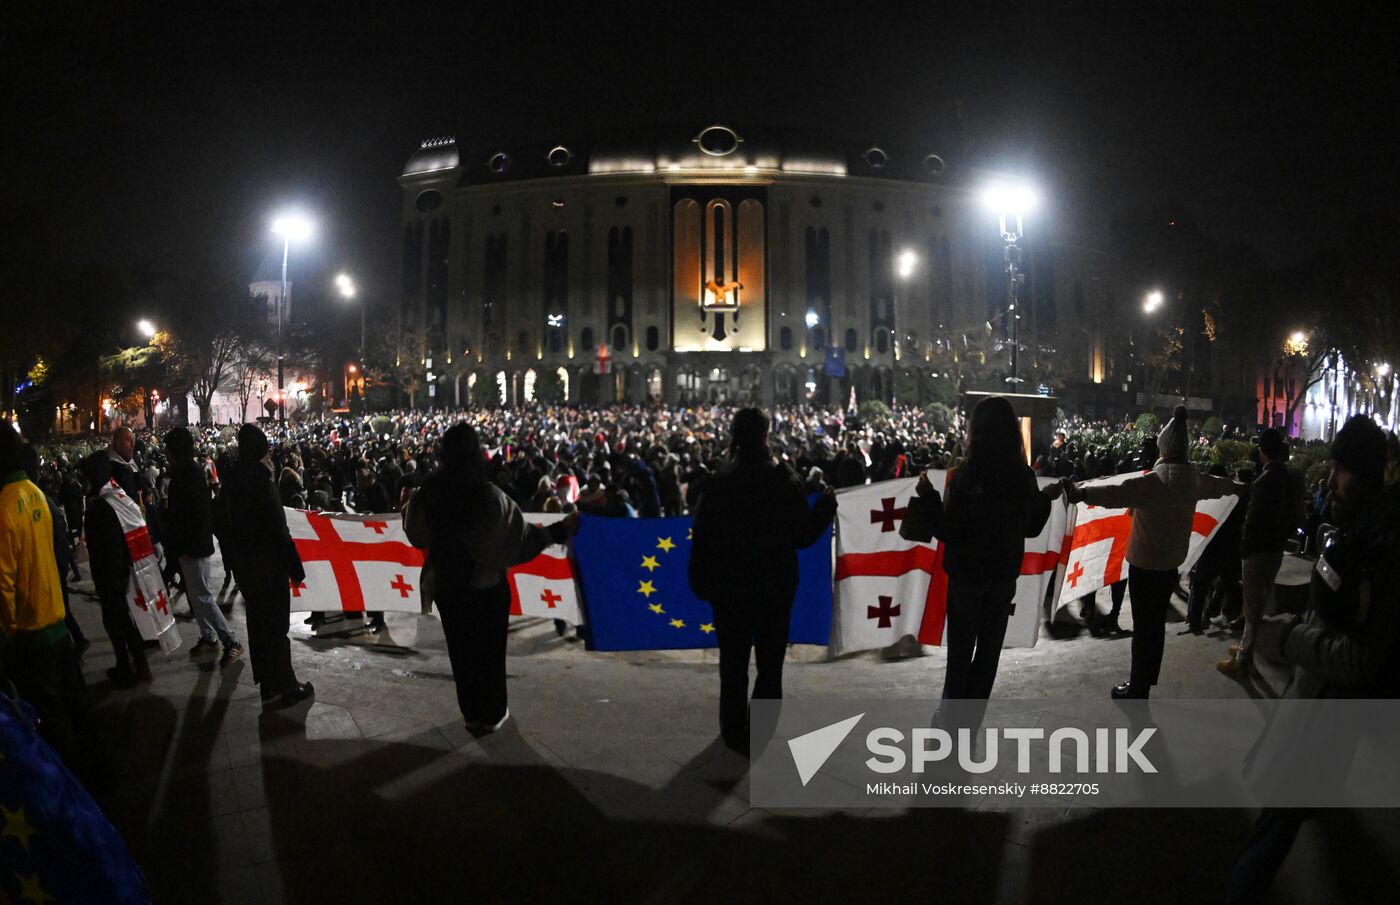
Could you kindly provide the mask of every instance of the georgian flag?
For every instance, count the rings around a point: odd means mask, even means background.
[[[888,647],[904,637],[920,635],[927,603],[931,596],[931,581],[937,569],[938,543],[922,544],[900,538],[899,528],[917,483],[917,478],[906,478],[838,490],[835,577],[836,589],[830,646],[832,655]],[[928,478],[941,491],[946,481],[946,471],[931,471]],[[941,631],[941,613],[937,619]]]
[[[1070,508],[1060,565],[1055,608],[1089,595],[1127,577],[1126,555],[1131,534],[1132,512],[1127,509],[1108,509],[1081,502]],[[1179,568],[1182,573],[1189,572],[1239,500],[1235,495],[1229,495],[1216,499],[1198,501],[1187,556]],[[1090,486],[1108,486],[1121,483],[1142,473],[1128,473],[1088,482]]]
[[[291,587],[293,611],[374,611],[422,612],[421,574],[425,553],[409,544],[399,514],[343,514],[321,513],[284,508],[289,531],[301,558],[306,575],[304,581]],[[577,625],[581,620],[574,574],[566,546],[553,545],[531,561],[508,571],[512,598],[511,615],[559,617]],[[544,526],[564,518],[557,514],[528,514],[528,521]]]
[[[509,569],[507,574],[511,589],[511,614],[559,619],[575,624],[582,623],[575,573],[565,545],[551,545],[529,562]],[[529,523],[543,527],[562,520],[566,516],[556,513],[528,513],[524,516]]]
[[[916,637],[921,644],[942,645],[947,608],[948,577],[943,568],[942,550],[938,540],[925,544],[903,540],[897,532],[918,479],[912,477],[838,491],[838,533],[836,545],[836,595],[831,648],[833,655],[887,647],[907,636]],[[1027,541],[1003,647],[1030,647],[1037,642],[1047,594],[1055,580],[1066,533],[1067,508],[1062,501],[1055,501],[1040,535]],[[928,471],[929,479],[946,499],[947,471]],[[1055,482],[1042,478],[1037,485],[1042,488]]]
[[[180,647],[181,639],[176,627],[160,564],[141,508],[112,480],[98,494],[114,511],[124,536],[132,566],[129,576],[126,597],[131,618],[143,641],[157,641],[166,654]]]

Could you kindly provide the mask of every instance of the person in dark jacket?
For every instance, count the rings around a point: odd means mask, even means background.
[[[940,714],[955,726],[977,727],[994,684],[1011,607],[1024,556],[1025,539],[1038,536],[1049,517],[1052,497],[1058,496],[1058,484],[1039,492],[1033,470],[1027,465],[1019,425],[1009,400],[993,395],[980,401],[972,413],[967,461],[949,476],[946,505],[924,473],[918,482],[913,510],[931,529],[931,537],[913,537],[924,542],[936,537],[943,545],[943,565],[949,577],[947,615],[947,661]],[[979,702],[971,706],[948,704],[965,700]]]
[[[111,461],[105,450],[91,454],[81,462],[81,469],[87,481],[88,497],[84,526],[90,569],[102,612],[103,626],[111,641],[116,662],[106,673],[116,687],[129,687],[138,682],[152,681],[142,641],[128,609],[127,592],[132,566],[130,554],[118,516],[108,503],[100,497],[101,490],[113,479]]]
[[[725,744],[738,751],[748,752],[748,674],[751,651],[756,650],[757,673],[752,694],[755,699],[781,699],[783,667],[792,608],[799,577],[797,551],[816,542],[836,514],[836,498],[829,488],[809,510],[803,485],[788,465],[773,461],[768,445],[768,420],[759,409],[747,408],[735,413],[731,430],[733,460],[727,468],[707,480],[695,508],[688,582],[696,596],[712,604],[720,654],[720,725]]]
[[[187,597],[200,632],[200,638],[190,651],[191,660],[219,651],[218,643],[222,642],[224,650],[218,665],[223,669],[242,656],[244,651],[215,602],[211,586],[211,562],[214,551],[212,499],[204,469],[194,458],[193,436],[185,427],[175,427],[166,434],[164,441],[170,464],[166,520],[168,538],[165,549],[166,555],[178,563]]]
[[[1231,647],[1227,658],[1217,663],[1217,669],[1225,675],[1238,679],[1247,677],[1253,670],[1252,660],[1254,636],[1265,613],[1281,563],[1286,542],[1295,535],[1298,523],[1294,486],[1286,466],[1288,449],[1280,432],[1270,427],[1260,435],[1256,453],[1262,470],[1250,487],[1240,546],[1245,626],[1239,645]]]
[[[269,442],[257,426],[246,423],[238,432],[239,456],[224,482],[222,501],[227,508],[227,537],[224,551],[225,565],[233,570],[247,607],[249,651],[254,681],[259,686],[265,706],[280,698],[282,706],[289,706],[314,695],[312,684],[299,682],[292,666],[288,635],[291,584],[304,582],[305,572],[290,535],[272,474]]]
[[[1389,699],[1400,696],[1400,606],[1395,593],[1400,584],[1400,490],[1383,486],[1388,452],[1385,433],[1366,415],[1355,415],[1344,424],[1331,446],[1333,470],[1327,484],[1332,524],[1321,528],[1320,556],[1311,577],[1309,610],[1304,618],[1261,620],[1254,635],[1256,655],[1291,669],[1291,678],[1282,696],[1286,699],[1366,698]],[[1250,784],[1278,787],[1335,780],[1310,768],[1309,739],[1334,750],[1360,745],[1355,721],[1330,718],[1336,711],[1317,706],[1299,730],[1304,737],[1271,734],[1272,724],[1252,753],[1245,777]],[[1294,808],[1264,808],[1260,814],[1226,882],[1226,903],[1261,902],[1310,811]]]
[[[470,733],[490,733],[502,727],[510,715],[506,688],[506,649],[510,599],[506,569],[534,558],[549,544],[564,543],[577,529],[579,520],[576,514],[545,528],[528,524],[517,506],[502,489],[488,479],[487,466],[475,428],[462,422],[446,430],[441,441],[441,469],[424,480],[409,506],[425,505],[431,537],[426,558],[434,573],[434,594],[447,644],[460,709]]]

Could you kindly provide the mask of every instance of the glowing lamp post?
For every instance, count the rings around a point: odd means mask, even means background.
[[[314,229],[312,222],[301,214],[289,213],[275,218],[271,228],[272,232],[282,237],[284,246],[281,273],[281,291],[277,308],[277,394],[279,422],[285,423],[284,384],[283,326],[283,308],[287,305],[288,289],[288,260],[291,241],[299,241],[309,238]]]
[[[1012,348],[1012,373],[1007,383],[1019,386],[1019,339],[1018,335],[1020,315],[1018,304],[1021,285],[1024,281],[1024,273],[1020,266],[1021,250],[1018,244],[1024,235],[1023,217],[1039,205],[1039,193],[1028,185],[999,183],[989,186],[982,192],[983,205],[996,215],[1003,244]]]

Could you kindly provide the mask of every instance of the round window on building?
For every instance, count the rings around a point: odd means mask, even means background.
[[[489,169],[497,175],[501,175],[507,172],[511,165],[511,159],[509,155],[503,152],[498,152],[490,158],[488,165]]]
[[[436,210],[441,206],[443,199],[441,193],[435,190],[426,190],[418,194],[415,203],[416,207],[419,212],[427,213]]]
[[[726,156],[736,151],[742,140],[733,129],[723,125],[716,124],[703,129],[694,141],[703,153],[713,156]]]
[[[556,168],[561,168],[565,166],[569,163],[573,156],[569,149],[561,145],[555,147],[548,153],[546,157],[548,164]]]
[[[924,159],[923,164],[927,173],[932,176],[939,176],[944,172],[946,165],[943,159],[938,154],[929,154]]]
[[[882,169],[888,162],[888,154],[876,145],[866,150],[862,156],[867,165],[875,169]]]

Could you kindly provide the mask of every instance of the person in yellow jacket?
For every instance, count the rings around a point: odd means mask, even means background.
[[[40,733],[78,776],[90,775],[98,753],[91,714],[75,645],[65,625],[65,611],[53,543],[53,521],[42,491],[27,478],[22,467],[23,440],[9,424],[0,420],[0,635],[4,635],[0,669],[37,713]]]

